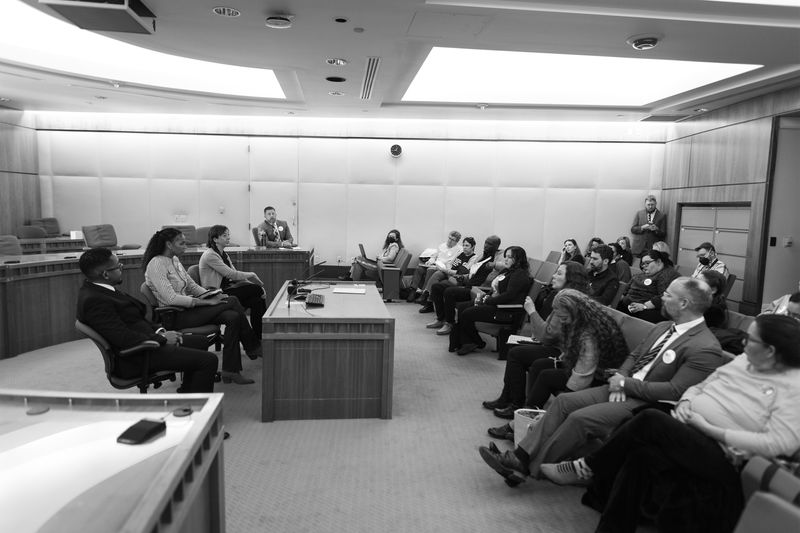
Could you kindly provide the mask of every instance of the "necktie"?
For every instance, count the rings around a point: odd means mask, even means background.
[[[276,224],[273,224],[273,229],[275,237],[275,241],[279,241],[280,240],[280,236],[278,230],[278,228]]]
[[[631,375],[635,374],[643,368],[654,359],[675,332],[675,325],[673,324],[668,331],[662,340],[655,345],[645,354],[637,359],[631,371]]]

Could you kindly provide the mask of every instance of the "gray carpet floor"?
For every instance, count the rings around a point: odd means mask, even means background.
[[[229,532],[399,532],[418,531],[465,532],[550,532],[583,533],[595,530],[598,514],[580,504],[581,489],[532,480],[513,490],[479,458],[477,447],[490,441],[485,429],[503,423],[480,405],[482,400],[494,399],[500,391],[504,366],[489,349],[462,357],[447,352],[447,339],[423,327],[433,316],[418,314],[419,305],[403,303],[386,304],[396,321],[393,419],[260,422],[260,361],[244,360],[244,373],[256,380],[256,385],[218,384],[216,392],[224,392],[224,421],[232,437],[225,442],[225,460],[227,527]],[[92,392],[115,392],[106,381],[99,353],[88,340],[80,340],[0,360],[0,388]],[[176,384],[166,384],[159,392],[175,393]],[[502,448],[511,444],[506,441],[497,443]]]

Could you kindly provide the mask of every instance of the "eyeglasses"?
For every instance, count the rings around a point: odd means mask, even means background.
[[[750,336],[749,334],[745,333],[745,334],[741,341],[743,346],[747,344],[749,342],[760,344],[764,346],[770,346],[770,344],[764,342],[764,341],[756,339]]]
[[[645,268],[655,261],[652,260],[650,261],[641,261],[640,264],[641,268]]]

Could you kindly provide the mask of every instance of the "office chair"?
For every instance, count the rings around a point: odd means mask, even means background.
[[[62,236],[59,223],[57,218],[48,217],[46,218],[31,219],[30,225],[42,227],[45,231],[47,237],[57,237]]]
[[[163,225],[161,229],[172,228],[177,229],[184,235],[185,239],[187,245],[191,246],[195,246],[199,244],[205,244],[205,241],[198,243],[196,232],[196,227],[193,225]]]
[[[251,229],[252,233],[256,246],[263,246],[260,237],[259,238],[258,228],[256,227]]]
[[[204,226],[196,228],[195,233],[195,239],[199,245],[203,245],[207,243],[208,239],[208,234],[211,226]],[[233,247],[233,244],[228,245]]]
[[[16,233],[19,239],[43,239],[47,237],[45,229],[39,226],[29,225],[18,226]]]
[[[82,229],[87,247],[91,248],[100,247],[108,248],[113,250],[124,249],[137,249],[141,247],[139,244],[124,244],[120,246],[117,243],[117,237],[113,225],[109,224],[102,224],[98,225],[83,226]]]
[[[175,381],[176,377],[175,372],[165,371],[149,372],[149,351],[160,347],[158,342],[149,340],[119,352],[119,356],[125,356],[144,351],[144,361],[142,371],[142,376],[134,378],[123,378],[115,375],[115,353],[107,341],[93,329],[80,321],[76,319],[75,326],[78,331],[92,340],[99,350],[104,360],[105,372],[110,384],[117,389],[127,389],[135,386],[139,388],[141,394],[146,394],[151,384],[155,390],[159,388],[164,380]]]
[[[201,326],[181,329],[180,332],[184,338],[184,345],[195,348],[205,349],[214,344],[216,352],[221,349],[221,341],[222,337],[220,327],[215,324],[209,324]],[[144,297],[150,319],[153,323],[161,323],[167,330],[174,330],[175,313],[183,312],[184,308],[173,306],[159,306],[157,299],[148,286],[143,282],[140,287],[140,291]]]
[[[22,249],[18,239],[15,235],[0,235],[0,256],[13,255],[22,255]]]

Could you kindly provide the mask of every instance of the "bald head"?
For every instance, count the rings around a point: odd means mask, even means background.
[[[712,301],[712,289],[704,280],[687,277],[679,277],[672,282],[662,296],[662,312],[677,323],[685,323],[702,317],[711,305]]]

